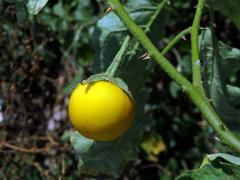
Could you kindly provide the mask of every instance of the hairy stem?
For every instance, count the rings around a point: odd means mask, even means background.
[[[223,123],[213,108],[204,96],[200,93],[198,89],[194,86],[180,73],[176,69],[158,50],[146,35],[140,27],[139,28],[126,11],[122,5],[119,0],[108,0],[109,3],[114,11],[129,30],[145,49],[149,54],[161,67],[166,73],[180,85],[193,102],[200,110],[223,143],[227,144],[230,148],[239,153],[240,153],[240,142],[237,138]]]
[[[200,22],[203,8],[204,2],[204,0],[198,0],[197,10],[196,11],[192,27],[191,40],[192,61],[192,78],[193,84],[203,95],[205,94],[204,91],[202,83],[201,68],[201,63],[199,53],[198,41],[198,37]]]
[[[126,36],[126,38],[125,38],[123,43],[120,49],[114,58],[114,59],[111,64],[108,68],[105,73],[106,74],[110,77],[114,77],[116,74],[118,68],[123,59],[124,54],[125,54],[129,44],[130,40],[130,36]]]

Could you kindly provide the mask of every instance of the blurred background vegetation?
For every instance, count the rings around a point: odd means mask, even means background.
[[[2,0],[0,4],[0,179],[91,179],[86,175],[80,175],[78,168],[78,159],[74,150],[70,144],[69,139],[73,129],[68,119],[67,109],[68,99],[74,85],[95,72],[93,65],[98,58],[97,50],[93,40],[96,33],[96,22],[105,15],[107,4],[100,0],[50,0],[37,16],[30,15],[23,9],[27,8],[22,1]],[[145,86],[150,95],[143,112],[153,119],[154,125],[146,130],[137,149],[139,154],[137,159],[128,163],[123,173],[119,179],[171,179],[186,170],[199,167],[203,157],[206,153],[213,153],[225,148],[216,143],[215,135],[202,118],[200,113],[178,87],[161,69],[155,67],[148,78]],[[196,1],[171,1],[169,18],[164,29],[164,34],[160,41],[156,42],[160,50],[175,35],[182,30],[191,25],[194,16]],[[189,35],[183,40],[175,46],[167,56],[181,71],[187,77],[191,78],[190,50]],[[216,11],[216,29],[218,38],[232,46],[239,46],[240,35],[236,27],[231,21]],[[202,19],[202,27],[209,26],[209,17],[206,10]],[[105,178],[101,174],[98,179]]]

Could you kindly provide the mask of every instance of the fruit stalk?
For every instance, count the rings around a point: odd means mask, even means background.
[[[106,71],[105,74],[109,76],[110,77],[114,77],[116,74],[117,70],[123,59],[126,51],[128,47],[128,45],[130,41],[130,36],[126,36],[126,38],[125,38],[123,43],[120,49],[114,58],[114,59]]]

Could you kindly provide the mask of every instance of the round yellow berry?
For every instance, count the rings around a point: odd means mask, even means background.
[[[120,88],[116,85],[106,81],[99,81],[86,84],[80,84],[76,87],[71,96],[69,102],[69,107],[68,107],[70,119],[73,125],[78,132],[84,136],[88,138],[101,141],[105,141],[112,140],[118,137],[124,133],[131,125],[134,118],[134,103],[131,97]]]

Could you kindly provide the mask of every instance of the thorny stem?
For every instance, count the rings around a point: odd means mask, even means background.
[[[191,83],[180,73],[176,69],[158,50],[146,35],[140,27],[139,28],[126,11],[122,5],[119,0],[108,0],[109,3],[114,11],[132,34],[140,43],[145,49],[148,53],[160,66],[166,73],[182,87],[184,91],[189,97],[192,101],[199,109],[205,117],[208,122],[214,130],[222,142],[226,144],[233,150],[240,154],[240,142],[236,136],[229,130],[221,120],[213,108],[205,97],[199,91],[195,86]]]
[[[164,56],[175,44],[187,34],[189,34],[191,31],[191,27],[190,27],[186,29],[181,32],[170,41],[167,45],[161,52]]]
[[[202,11],[204,4],[204,0],[198,0],[198,3],[195,15],[193,22],[192,29],[191,38],[191,42],[192,60],[192,78],[193,84],[202,94],[203,95],[205,94],[204,91],[202,83],[201,68],[201,63],[199,54],[198,37],[200,23],[202,12]]]
[[[114,58],[114,59],[108,68],[105,73],[106,74],[110,77],[114,77],[116,74],[117,70],[123,59],[124,54],[125,54],[129,44],[130,38],[130,36],[126,36],[126,38],[125,38],[123,43],[120,49]]]
[[[152,25],[158,16],[162,11],[165,5],[168,1],[169,0],[163,0],[157,7],[156,11],[154,13],[150,18],[149,22],[147,23],[145,28],[144,29],[144,33],[148,33],[149,32]],[[129,59],[133,59],[132,58],[135,54],[136,52],[139,48],[139,42],[137,42],[134,46]]]
[[[186,34],[191,33],[191,27],[188,28],[182,31],[172,39],[170,40],[166,46],[161,52],[163,55],[167,54],[176,43],[183,38]],[[145,78],[147,78],[150,74],[152,69],[151,68],[147,70]],[[144,82],[143,80],[142,85]]]

